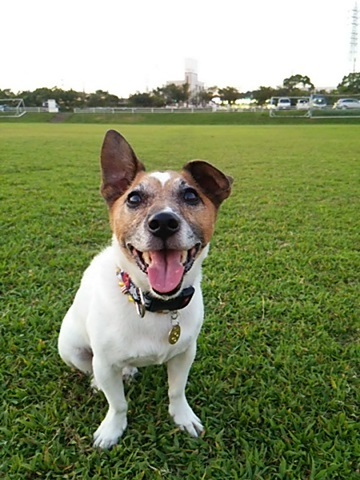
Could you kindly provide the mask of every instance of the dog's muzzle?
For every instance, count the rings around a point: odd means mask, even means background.
[[[147,276],[152,290],[159,295],[171,296],[175,295],[181,288],[183,277],[191,268],[197,255],[201,248],[201,244],[197,243],[195,246],[188,250],[180,250],[166,249],[142,252],[133,247],[132,245],[128,244],[128,249],[136,261],[138,266]]]

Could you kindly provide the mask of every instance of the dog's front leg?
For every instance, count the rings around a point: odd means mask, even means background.
[[[188,375],[196,353],[196,343],[194,342],[184,353],[176,356],[169,360],[167,364],[168,378],[169,388],[168,392],[169,396],[169,413],[173,418],[175,423],[179,426],[181,430],[186,430],[191,436],[196,437],[203,432],[203,427],[199,418],[194,413],[187,401],[185,391]]]
[[[108,402],[109,406],[107,414],[94,435],[94,446],[104,449],[110,448],[117,443],[127,426],[127,404],[124,393],[124,388],[122,376],[122,369],[115,368],[94,355],[93,362],[93,368],[94,378],[97,385],[103,392]]]

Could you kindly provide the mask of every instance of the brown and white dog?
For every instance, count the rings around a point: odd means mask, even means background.
[[[187,402],[185,391],[188,375],[196,353],[196,343],[203,320],[203,302],[201,290],[201,265],[208,252],[219,206],[230,194],[232,179],[204,161],[193,161],[186,164],[180,174],[172,171],[148,173],[124,138],[116,131],[107,131],[101,151],[102,181],[101,192],[108,205],[113,236],[112,244],[95,257],[83,276],[79,290],[62,323],[58,344],[60,356],[67,364],[93,376],[93,384],[105,393],[109,406],[107,414],[94,435],[94,446],[109,448],[118,442],[127,425],[127,403],[124,395],[123,376],[133,375],[140,366],[167,363],[168,379],[169,412],[178,426],[196,438],[203,430],[203,426]]]

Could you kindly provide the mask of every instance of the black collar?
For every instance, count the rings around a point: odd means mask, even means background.
[[[138,314],[142,317],[145,315],[145,311],[156,312],[164,312],[180,310],[186,307],[190,302],[195,291],[194,287],[191,286],[183,289],[177,297],[167,300],[163,300],[153,296],[149,292],[145,293],[139,288],[135,286],[127,273],[121,270],[117,270],[117,275],[122,292],[129,295],[133,300],[135,302]]]

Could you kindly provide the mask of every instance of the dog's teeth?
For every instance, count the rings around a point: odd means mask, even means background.
[[[181,259],[181,263],[183,263],[183,264],[187,261],[188,253],[185,249],[184,251],[182,251]]]
[[[143,252],[142,255],[144,262],[148,265],[150,265],[151,261],[150,255],[149,252]]]

